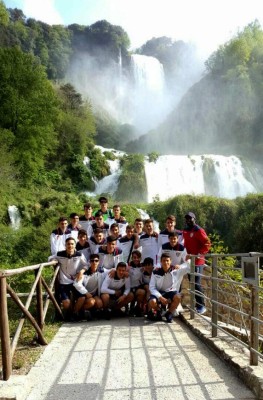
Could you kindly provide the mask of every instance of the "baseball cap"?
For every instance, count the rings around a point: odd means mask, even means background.
[[[196,217],[194,213],[192,212],[188,212],[185,214],[185,218],[188,217],[195,219],[196,219]]]

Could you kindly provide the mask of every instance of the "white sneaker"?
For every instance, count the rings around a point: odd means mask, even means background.
[[[172,316],[173,314],[173,317],[179,317],[180,314],[179,313],[177,310],[177,309],[173,312]]]
[[[202,307],[197,307],[196,309],[197,313],[201,315],[205,313],[207,310],[205,306],[200,306]]]
[[[176,309],[178,313],[183,313],[185,311],[184,308],[183,308],[181,303],[180,303],[177,308],[178,309]]]

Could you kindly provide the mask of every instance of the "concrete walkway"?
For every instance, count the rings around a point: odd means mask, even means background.
[[[83,322],[75,324],[64,324],[60,329],[51,344],[47,346],[41,357],[25,378],[24,384],[21,377],[21,389],[14,399],[21,400],[85,400],[94,399],[114,400],[123,399],[153,400],[190,399],[197,400],[210,399],[221,400],[236,399],[241,400],[255,399],[255,395],[241,382],[228,366],[224,363],[200,341],[178,317],[171,325],[164,322],[152,323],[142,318],[129,318],[104,321]]]

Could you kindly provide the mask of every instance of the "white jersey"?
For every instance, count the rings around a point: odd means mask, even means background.
[[[172,266],[179,265],[185,262],[186,257],[187,253],[186,250],[182,244],[181,246],[178,242],[176,246],[172,247],[169,242],[162,245],[163,246],[159,249],[158,258],[158,266],[160,266],[161,262],[161,255],[164,253],[170,256],[171,260],[171,264]]]
[[[139,286],[143,283],[142,278],[143,272],[143,268],[140,266],[137,267],[133,265],[133,263],[130,264],[128,271],[129,271],[130,281],[131,288],[134,288]]]
[[[86,230],[88,238],[89,237],[91,237],[93,233],[93,229],[91,225],[94,223],[94,220],[85,220],[81,221],[80,219],[79,223],[82,229]]]
[[[73,256],[68,256],[66,251],[62,251],[57,253],[57,255],[50,256],[48,260],[50,261],[57,260],[59,265],[60,265],[59,274],[59,283],[62,284],[69,284],[74,283],[75,278],[78,272],[82,269],[88,269],[88,265],[86,260],[84,256],[80,252],[76,251]]]
[[[160,249],[162,245],[169,242],[169,231],[167,229],[163,229],[158,235],[158,248]],[[183,235],[182,231],[176,230],[175,231],[178,235],[178,243],[183,244],[184,240],[183,239]]]
[[[58,253],[57,252],[65,250],[65,242],[68,237],[72,237],[71,232],[68,230],[67,229],[65,233],[62,233],[60,229],[56,229],[51,233],[50,238],[51,255],[55,255]]]
[[[119,232],[120,236],[125,236],[126,234],[126,228],[128,224],[128,222],[126,220],[122,221],[117,220],[113,218],[110,218],[106,220],[106,222],[111,228],[111,226],[113,223],[117,223],[119,227]]]
[[[105,250],[101,247],[100,246],[96,253],[97,254],[99,255],[99,268],[100,270],[104,269],[108,270],[114,268],[116,268],[119,262],[123,261],[123,257],[122,250],[117,247],[112,254],[108,254],[107,251],[108,250]]]
[[[179,292],[181,283],[184,275],[190,272],[190,262],[186,262],[183,264],[181,264],[180,269],[174,270],[169,270],[166,274],[162,268],[156,268],[152,273],[150,282],[149,287],[151,294],[158,298],[162,296],[162,292],[166,292],[175,291]]]
[[[107,272],[101,272],[97,271],[92,274],[89,269],[87,276],[85,273],[80,281],[76,281],[76,279],[73,285],[77,289],[79,293],[84,294],[89,293],[95,296],[97,292],[99,297],[101,293],[101,287],[104,280],[107,274]]]
[[[132,252],[134,243],[134,238],[130,239],[129,239],[125,236],[118,240],[118,247],[122,250],[123,256],[123,261],[127,263],[128,261],[128,259]]]
[[[153,235],[144,234],[140,236],[139,243],[142,249],[141,254],[142,252],[142,260],[143,262],[146,257],[151,257],[153,260],[155,266],[157,262],[158,250],[158,239],[157,235],[153,234]]]
[[[114,295],[116,290],[119,290],[123,288],[124,285],[124,295],[128,295],[130,291],[130,278],[125,278],[119,279],[117,276],[117,271],[114,278],[111,278],[107,275],[104,281],[103,282],[101,289],[101,293],[106,293],[112,295]]]

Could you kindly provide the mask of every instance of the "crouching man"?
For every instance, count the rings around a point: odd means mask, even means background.
[[[121,316],[125,315],[121,310],[121,308],[129,304],[133,299],[133,295],[130,290],[130,279],[127,275],[126,267],[126,263],[120,261],[117,265],[114,275],[108,274],[102,284],[101,291],[101,299],[102,299],[105,316],[108,320],[111,314],[110,309],[112,309],[115,315]]]
[[[161,264],[161,268],[156,268],[152,273],[150,282],[149,287],[151,293],[148,305],[148,319],[154,319],[161,320],[161,307],[168,308],[167,312],[165,314],[166,321],[170,323],[173,322],[173,313],[176,309],[180,301],[180,297],[179,290],[182,279],[184,275],[190,272],[190,260],[180,265],[180,268],[172,270],[171,265],[171,257],[167,254],[163,253],[160,260]]]
[[[91,254],[89,259],[90,263],[90,268],[82,275],[80,280],[75,280],[74,284],[73,284],[75,288],[80,294],[85,296],[84,304],[82,309],[91,311],[93,314],[86,313],[87,320],[89,320],[94,316],[98,318],[102,316],[103,305],[102,301],[100,297],[101,293],[101,289],[102,283],[106,276],[107,272],[98,271],[99,262],[99,258],[98,254]]]

